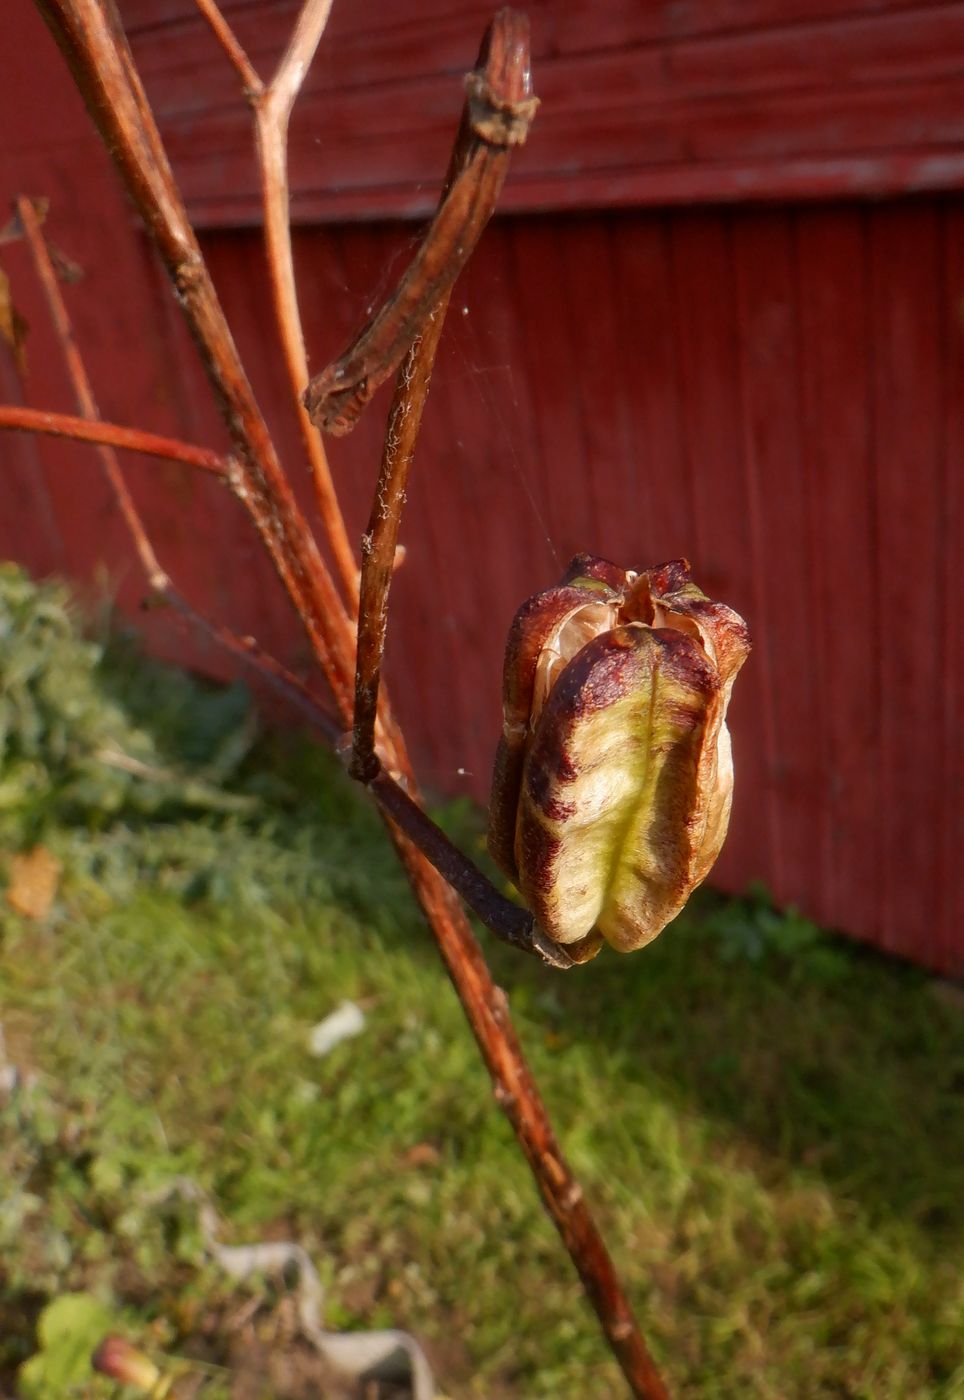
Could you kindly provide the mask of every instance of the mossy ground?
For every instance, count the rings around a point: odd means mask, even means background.
[[[333,1327],[405,1326],[425,1342],[449,1397],[601,1400],[624,1392],[488,1085],[461,1013],[375,817],[327,758],[305,740],[256,739],[243,692],[215,690],[141,660],[130,646],[81,641],[57,590],[39,593],[8,572],[0,605],[3,850],[40,845],[63,863],[57,896],[43,919],[0,913],[0,994],[7,1061],[37,1078],[4,1097],[0,1123],[0,1390],[12,1391],[17,1367],[36,1350],[35,1321],[46,1302],[72,1292],[92,1295],[122,1331],[160,1358],[195,1357],[205,1396],[230,1393],[232,1338],[243,1325],[282,1348],[284,1299],[227,1283],[206,1260],[194,1208],[164,1199],[172,1180],[190,1177],[218,1207],[226,1243],[289,1237],[308,1247],[328,1288],[326,1322]],[[704,896],[652,948],[625,960],[609,955],[565,977],[492,946],[491,956],[569,1157],[583,1182],[661,1364],[679,1396],[929,1400],[964,1396],[964,996],[772,910],[761,896],[730,902]],[[320,1060],[308,1053],[309,1028],[347,997],[366,1009],[365,1031]],[[476,856],[481,852],[477,814],[451,807],[441,817]],[[106,1383],[83,1378],[74,1394],[111,1395]]]

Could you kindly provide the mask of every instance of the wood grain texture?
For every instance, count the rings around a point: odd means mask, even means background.
[[[427,782],[439,790],[484,798],[499,720],[499,681],[505,630],[521,598],[552,581],[580,544],[635,567],[687,552],[700,583],[748,617],[756,644],[731,706],[737,773],[733,826],[714,879],[735,890],[755,878],[821,921],[948,972],[964,967],[955,879],[962,815],[960,732],[961,616],[952,601],[964,537],[961,495],[964,268],[953,235],[964,227],[964,205],[948,199],[881,208],[501,220],[492,229],[460,286],[436,374],[402,532],[408,555],[394,586],[387,674]],[[316,364],[341,345],[391,266],[410,251],[411,231],[399,225],[298,233],[295,247],[306,290],[306,330]],[[218,607],[298,666],[301,642],[267,569],[226,501],[169,560],[196,600]],[[284,413],[281,373],[264,355],[261,328],[268,311],[254,234],[209,235],[206,248],[261,400],[270,406],[284,457],[298,461],[295,428]],[[352,436],[333,444],[333,465],[358,537],[377,465],[383,404],[374,405]],[[191,416],[204,423],[203,388],[187,376]],[[74,534],[74,550],[105,557],[96,533]],[[206,539],[229,561],[213,589]]]
[[[505,632],[520,600],[551,582],[574,552],[587,548],[639,568],[685,553],[704,588],[746,616],[756,642],[730,709],[737,766],[733,827],[714,879],[734,890],[756,877],[821,921],[946,973],[964,973],[964,899],[958,868],[964,844],[964,617],[959,602],[964,521],[964,197],[952,193],[897,200],[754,208],[630,210],[499,219],[489,230],[455,295],[412,480],[402,539],[409,553],[394,586],[387,673],[427,785],[484,798],[500,719],[500,674]],[[36,16],[25,6],[19,40],[37,59],[29,92],[15,70],[0,94],[0,176],[6,191],[50,195],[52,240],[85,266],[85,279],[66,293],[103,410],[109,417],[223,449],[226,443],[172,298],[132,225],[105,158]],[[305,644],[242,513],[218,486],[176,466],[132,462],[127,474],[166,565],[192,601],[304,669]],[[0,555],[86,580],[105,570],[124,610],[135,614],[143,589],[88,447],[0,438]],[[399,222],[299,228],[295,253],[313,371],[336,355],[412,254],[413,226]],[[280,367],[269,355],[264,328],[271,312],[256,233],[210,230],[204,246],[254,384],[306,510],[314,509]],[[671,7],[676,35],[735,40],[842,20],[833,0],[696,0]],[[21,249],[9,245],[2,258],[31,327],[31,375],[23,390],[5,365],[4,397],[66,410],[70,398]],[[364,527],[387,403],[383,395],[331,455],[354,539]],[[157,650],[223,673],[223,661],[161,613],[140,618]],[[650,43],[668,7],[599,6],[599,52],[630,24],[634,43]],[[868,2],[848,7],[862,22],[937,21],[964,6]],[[593,49],[589,11],[569,6],[554,35],[561,56]],[[137,42],[172,32],[182,0],[169,0]],[[338,43],[348,44],[358,7],[335,7]],[[419,23],[406,29],[400,16],[389,27],[419,50]],[[23,111],[37,112],[28,136]]]
[[[964,182],[964,4],[874,0],[819,0],[627,4],[625,0],[533,1],[530,9],[537,88],[544,101],[533,139],[519,157],[502,208],[524,210],[690,202],[819,198],[961,187]],[[431,210],[471,43],[490,6],[473,0],[454,10],[433,0],[400,0],[390,8],[373,0],[335,7],[329,33],[309,75],[291,130],[293,216],[300,221],[424,214]],[[189,0],[127,0],[123,14],[194,216],[208,225],[247,224],[258,219],[258,193],[245,113],[235,100],[235,80]],[[259,70],[270,73],[292,21],[294,5],[255,6],[236,0],[224,7]]]

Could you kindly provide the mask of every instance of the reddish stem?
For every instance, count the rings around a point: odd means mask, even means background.
[[[21,195],[14,203],[65,359],[78,407],[83,418],[94,422],[100,417],[88,376],[79,351],[40,220],[32,201]],[[167,577],[160,565],[123,477],[113,447],[100,443],[97,449],[105,474],[131,536],[144,571],[154,587],[163,588],[167,583]]]
[[[131,56],[110,0],[38,0],[38,4],[72,68],[78,85],[168,269],[235,444],[238,460],[231,479],[247,508],[307,630],[346,728],[352,716],[352,627],[295,502],[247,380],[173,177]],[[495,985],[454,892],[424,856],[396,827],[390,830],[493,1079],[495,1096],[510,1120],[549,1211],[572,1258],[634,1396],[647,1400],[665,1400],[667,1392],[653,1365],[607,1251],[559,1146],[508,1016],[504,995]],[[399,733],[387,724],[387,755],[408,783],[411,771]],[[497,56],[517,18],[503,11],[492,26],[491,47]]]
[[[177,462],[200,469],[221,477],[228,477],[229,460],[212,450],[144,431],[98,420],[94,421],[70,415],[12,405],[0,405],[0,429],[29,432],[108,446]]]

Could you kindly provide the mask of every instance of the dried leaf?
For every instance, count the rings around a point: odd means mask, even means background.
[[[401,1155],[400,1163],[403,1167],[412,1169],[437,1166],[441,1160],[441,1153],[432,1143],[423,1141],[412,1145]]]
[[[22,916],[41,921],[48,913],[57,891],[62,864],[45,847],[37,846],[28,852],[15,855],[12,860],[10,881],[6,894],[7,903]]]

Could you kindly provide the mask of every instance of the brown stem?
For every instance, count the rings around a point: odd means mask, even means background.
[[[329,18],[332,0],[305,0],[289,44],[268,87],[262,83],[214,0],[195,0],[239,76],[254,110],[256,143],[261,183],[266,254],[275,316],[301,438],[309,463],[322,525],[331,545],[335,566],[351,609],[357,606],[358,572],[333,482],[325,447],[300,398],[309,374],[295,281],[290,231],[287,138],[290,115]]]
[[[247,509],[302,620],[315,653],[339,705],[350,706],[353,689],[352,628],[337,591],[300,512],[249,383],[171,170],[151,111],[113,5],[106,0],[36,0],[74,74],[77,85],[168,270],[235,446],[236,460],[231,476],[232,487]]]
[[[368,779],[366,784],[382,809],[431,862],[434,867],[488,928],[503,941],[524,951],[534,953],[550,966],[566,971],[574,965],[562,947],[549,940],[535,924],[531,913],[504,897],[473,863],[469,861],[397,782],[376,761],[376,770]]]
[[[466,263],[494,209],[505,177],[511,148],[524,141],[537,105],[529,87],[527,19],[516,11],[500,11],[502,45],[498,67],[482,52],[477,68],[466,78],[468,97],[462,130],[456,144],[459,165],[449,171],[447,190],[415,256],[391,298],[360,332],[346,352],[310,383],[304,397],[311,419],[335,435],[347,433],[379,385],[393,372],[432,311],[449,291]]]
[[[12,405],[0,405],[0,429],[28,432],[92,443],[97,443],[177,462],[223,477],[229,474],[229,460],[214,451],[144,431],[98,420],[94,421],[70,415]]]
[[[494,983],[483,956],[449,887],[423,859],[408,866],[418,898],[427,916],[493,1082],[493,1094],[509,1120],[535,1178],[545,1206],[573,1262],[612,1351],[636,1400],[669,1400],[669,1393],[652,1361],[609,1254],[583,1196],[582,1190],[564,1157],[510,1019],[506,995]],[[403,853],[412,847],[396,836],[396,847]]]
[[[210,26],[215,37],[238,74],[245,95],[252,99],[258,96],[263,90],[263,83],[214,0],[195,0],[197,7]]]
[[[171,173],[133,62],[108,0],[38,0],[38,5],[73,70],[77,84],[168,269],[235,444],[238,460],[233,480],[306,627],[346,728],[352,713],[351,657],[353,629],[297,508],[242,367]],[[547,1208],[571,1256],[634,1396],[647,1400],[665,1400],[667,1392],[655,1370],[601,1238],[557,1142],[508,1017],[504,994],[496,987],[456,896],[426,858],[394,827],[392,836],[493,1079],[495,1097],[506,1113],[532,1169]],[[409,782],[411,770],[399,734],[388,735],[393,763]],[[498,58],[508,22],[504,11],[493,25],[492,46]]]
[[[429,317],[421,335],[410,348],[400,370],[388,421],[381,466],[366,533],[362,539],[362,567],[356,664],[353,748],[349,772],[362,781],[368,781],[379,767],[375,752],[375,730],[383,654],[387,629],[389,596],[405,492],[448,300],[447,294]]]
[[[332,0],[305,0],[289,45],[269,86],[254,101],[256,140],[261,179],[266,249],[275,315],[302,440],[309,462],[321,520],[344,592],[353,611],[357,605],[358,571],[337,497],[323,441],[302,403],[301,395],[309,373],[295,280],[290,228],[287,141],[291,111],[327,23]]]
[[[100,417],[88,376],[80,354],[38,213],[30,199],[21,195],[14,203],[63,353],[79,410],[84,419],[94,421]],[[163,588],[168,581],[151,544],[124,479],[113,447],[99,442],[97,452],[109,484],[132,539],[140,561],[152,587]]]

